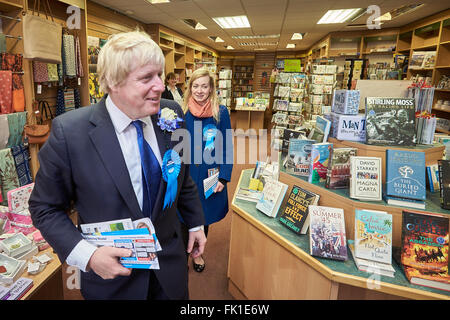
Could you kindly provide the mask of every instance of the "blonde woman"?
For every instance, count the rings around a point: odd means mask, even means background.
[[[186,127],[191,135],[191,157],[190,174],[197,186],[205,217],[204,235],[208,234],[209,225],[219,221],[225,217],[228,211],[227,183],[231,178],[233,163],[233,148],[230,118],[227,108],[219,104],[216,92],[214,76],[206,69],[198,69],[192,74],[184,96],[183,110],[185,114]],[[203,181],[218,172],[218,182],[211,195],[205,196],[204,185]],[[205,264],[203,257],[193,258],[194,271],[201,272],[205,269]],[[202,139],[195,139],[201,135]]]

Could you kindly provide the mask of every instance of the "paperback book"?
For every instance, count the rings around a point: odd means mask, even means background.
[[[440,199],[441,207],[444,209],[450,210],[450,160],[438,160],[439,179],[440,185]]]
[[[355,255],[354,240],[348,240],[348,246],[353,257],[356,266],[358,270],[370,273],[391,277],[395,277],[395,270],[391,264],[383,263],[371,260],[359,258]]]
[[[277,214],[285,195],[286,191],[288,187],[287,185],[279,181],[275,180],[267,180],[264,186],[261,197],[257,203],[256,208],[265,214],[270,217],[275,217]]]
[[[372,201],[380,201],[382,198],[381,164],[381,158],[375,157],[365,157],[358,156],[350,158],[350,197],[356,199]]]
[[[350,157],[356,156],[357,148],[334,148],[331,150],[330,161],[327,170],[327,175],[325,185],[326,188],[335,189],[349,188],[350,170]]]
[[[334,93],[332,108],[332,112],[341,113],[339,114],[356,115],[359,109],[360,95],[360,90],[335,90]]]
[[[310,224],[310,255],[338,260],[347,260],[347,247],[344,216],[344,210],[340,208],[336,208],[312,205],[309,206]]]
[[[317,143],[312,145],[310,166],[308,182],[313,183],[317,183],[322,182],[326,180],[328,166],[329,164],[330,154],[333,148],[333,143]]]
[[[281,211],[279,218],[280,223],[289,229],[298,234],[306,234],[309,227],[309,216],[308,209],[309,205],[317,205],[320,197],[320,195],[314,193],[304,189],[298,186],[294,185],[290,193],[286,203],[286,207]]]
[[[367,144],[378,145],[391,145],[410,146],[415,144],[415,99],[411,98],[368,97],[366,99],[366,140]]]
[[[437,163],[433,164],[431,164],[426,166],[426,170],[428,179],[428,183],[430,192],[438,192],[440,191],[439,174],[439,168]]]
[[[300,176],[309,176],[309,169],[311,154],[312,145],[316,141],[307,139],[290,139],[289,144],[288,153],[283,149],[281,153],[281,161],[280,161],[285,169],[286,173],[295,175]]]
[[[417,208],[418,204],[422,203],[424,209],[425,205],[424,201],[426,198],[425,162],[425,153],[411,151],[387,149],[386,152],[386,186],[387,204],[397,204],[400,200],[404,206],[409,206]],[[397,203],[393,203],[396,199]]]
[[[425,212],[419,212],[408,210],[403,210],[402,215],[402,236],[401,259],[401,263],[405,266],[411,267],[422,271],[431,275],[433,274],[448,275],[449,251],[449,219],[444,215]]]
[[[391,265],[392,261],[392,216],[386,212],[355,209],[355,256],[359,258],[371,260]]]
[[[321,116],[317,116],[315,124],[308,137],[308,139],[312,139],[317,143],[327,142],[331,127],[331,121]]]

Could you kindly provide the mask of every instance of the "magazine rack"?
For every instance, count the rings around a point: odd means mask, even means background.
[[[281,225],[276,218],[270,218],[257,210],[254,203],[233,198],[228,272],[230,293],[237,299],[403,299],[443,299],[450,300],[450,293],[443,291],[410,284],[400,267],[393,261],[393,265],[396,271],[395,278],[374,275],[358,270],[350,253],[346,262],[314,257],[309,254],[309,235],[298,235]],[[294,184],[321,195],[318,205],[344,208],[347,239],[353,239],[354,230],[354,208],[361,208],[388,211],[393,217],[393,246],[399,246],[401,234],[401,212],[403,207],[386,206],[384,202],[366,202],[350,199],[347,190],[336,190],[325,189],[323,185],[309,184],[306,179],[299,178],[280,172],[280,181],[289,185],[286,194],[289,194]],[[450,213],[448,210],[442,210],[436,202],[436,196],[427,199],[426,211]],[[237,189],[247,186],[253,169],[242,170]],[[287,200],[285,196],[283,206]]]

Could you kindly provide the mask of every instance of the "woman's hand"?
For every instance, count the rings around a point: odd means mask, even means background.
[[[214,188],[214,193],[220,192],[224,189],[224,185],[219,181],[218,182],[215,189]]]

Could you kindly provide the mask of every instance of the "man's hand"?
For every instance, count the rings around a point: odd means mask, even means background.
[[[189,234],[189,238],[187,248],[187,252],[190,253],[193,258],[200,257],[203,253],[205,246],[207,240],[203,230],[201,229],[197,231],[190,231]]]
[[[219,181],[216,186],[216,187],[213,192],[215,193],[220,192],[224,189],[224,185]]]
[[[119,257],[128,257],[132,254],[131,250],[127,249],[111,247],[103,246],[105,247],[100,247],[94,251],[88,263],[88,268],[92,269],[95,273],[105,280],[108,279],[113,279],[119,276],[129,276],[131,273],[131,269],[123,267],[119,261]]]

